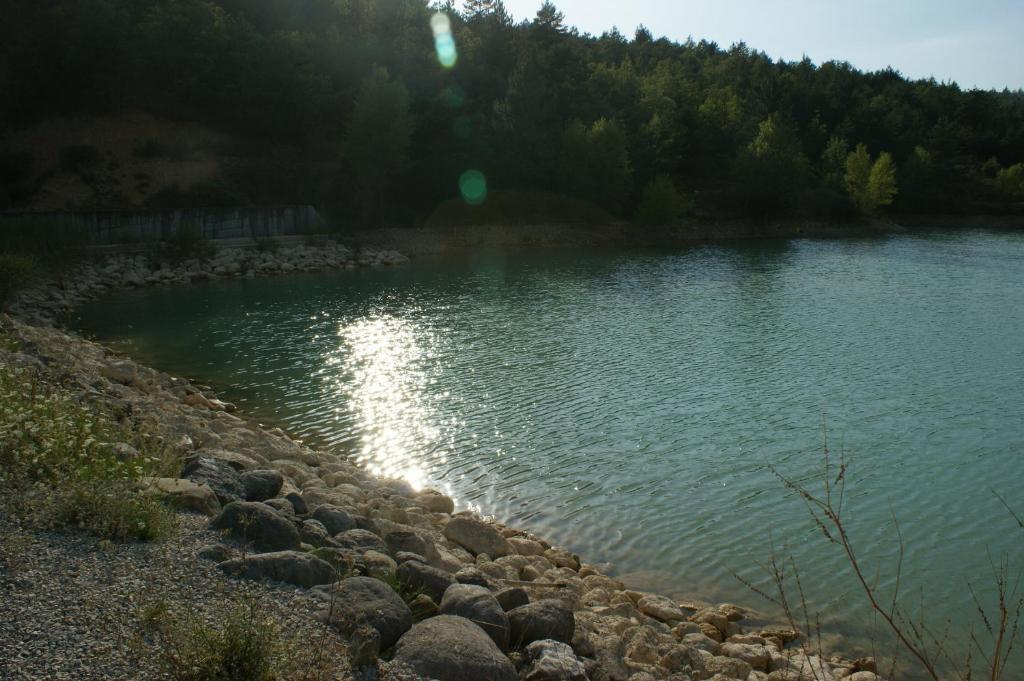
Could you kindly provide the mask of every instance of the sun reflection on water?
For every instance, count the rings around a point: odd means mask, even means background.
[[[328,365],[335,367],[334,391],[348,403],[347,410],[354,414],[360,438],[355,452],[360,463],[375,474],[405,480],[418,490],[427,485],[429,476],[415,453],[431,448],[441,448],[442,433],[432,422],[428,387],[430,383],[428,364],[432,342],[430,335],[410,321],[386,316],[360,319],[339,328],[340,345],[326,360]],[[446,452],[435,451],[431,460],[443,464],[446,459]]]

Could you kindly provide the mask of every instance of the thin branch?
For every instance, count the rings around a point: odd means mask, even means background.
[[[993,489],[991,489],[992,494],[999,500],[1017,523],[1020,528],[1024,530],[1024,519],[1021,518],[1005,500],[1002,496]]]

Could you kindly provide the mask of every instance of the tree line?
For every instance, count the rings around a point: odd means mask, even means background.
[[[8,0],[0,33],[0,117],[15,129],[51,115],[108,112],[132,108],[210,124],[245,140],[220,191],[235,201],[315,203],[340,222],[364,225],[422,223],[440,203],[459,197],[460,177],[486,178],[487,190],[550,193],[595,205],[608,215],[657,225],[690,213],[699,216],[847,218],[886,211],[936,213],[1019,211],[1024,197],[1024,91],[963,90],[954,83],[906,79],[893,69],[864,73],[844,62],[778,61],[740,42],[726,49],[709,41],[658,39],[642,26],[629,38],[614,28],[596,37],[569,27],[555,5],[546,1],[531,19],[515,23],[499,0],[435,3],[418,0]],[[0,181],[19,180],[10,163],[0,163]]]

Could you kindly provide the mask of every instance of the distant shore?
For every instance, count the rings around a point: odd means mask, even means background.
[[[1024,216],[989,216],[915,215],[883,219],[839,221],[783,219],[760,222],[745,220],[690,220],[673,226],[650,228],[624,222],[591,225],[555,223],[453,226],[432,226],[409,228],[389,228],[351,233],[352,241],[370,246],[400,250],[410,256],[432,255],[483,248],[640,247],[675,246],[714,242],[796,238],[857,238],[908,233],[929,229],[973,229],[1024,230]]]

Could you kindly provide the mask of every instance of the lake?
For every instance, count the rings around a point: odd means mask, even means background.
[[[834,464],[842,451],[850,462],[844,516],[871,575],[882,565],[882,589],[891,587],[897,547],[894,516],[907,543],[902,593],[928,601],[927,622],[975,622],[968,582],[991,599],[991,560],[1004,555],[1024,567],[1024,534],[993,492],[1024,513],[1024,234],[971,231],[834,241],[800,240],[629,252],[563,250],[529,254],[493,252],[417,261],[406,267],[221,282],[118,294],[83,308],[79,327],[153,366],[213,385],[223,397],[303,438],[349,453],[375,471],[445,490],[461,505],[533,530],[644,587],[691,598],[765,605],[732,577],[733,570],[766,585],[760,565],[774,553],[795,558],[810,605],[857,640],[869,631],[868,611],[837,548],[824,542],[801,503],[769,470],[770,466],[819,490],[826,437]]]

